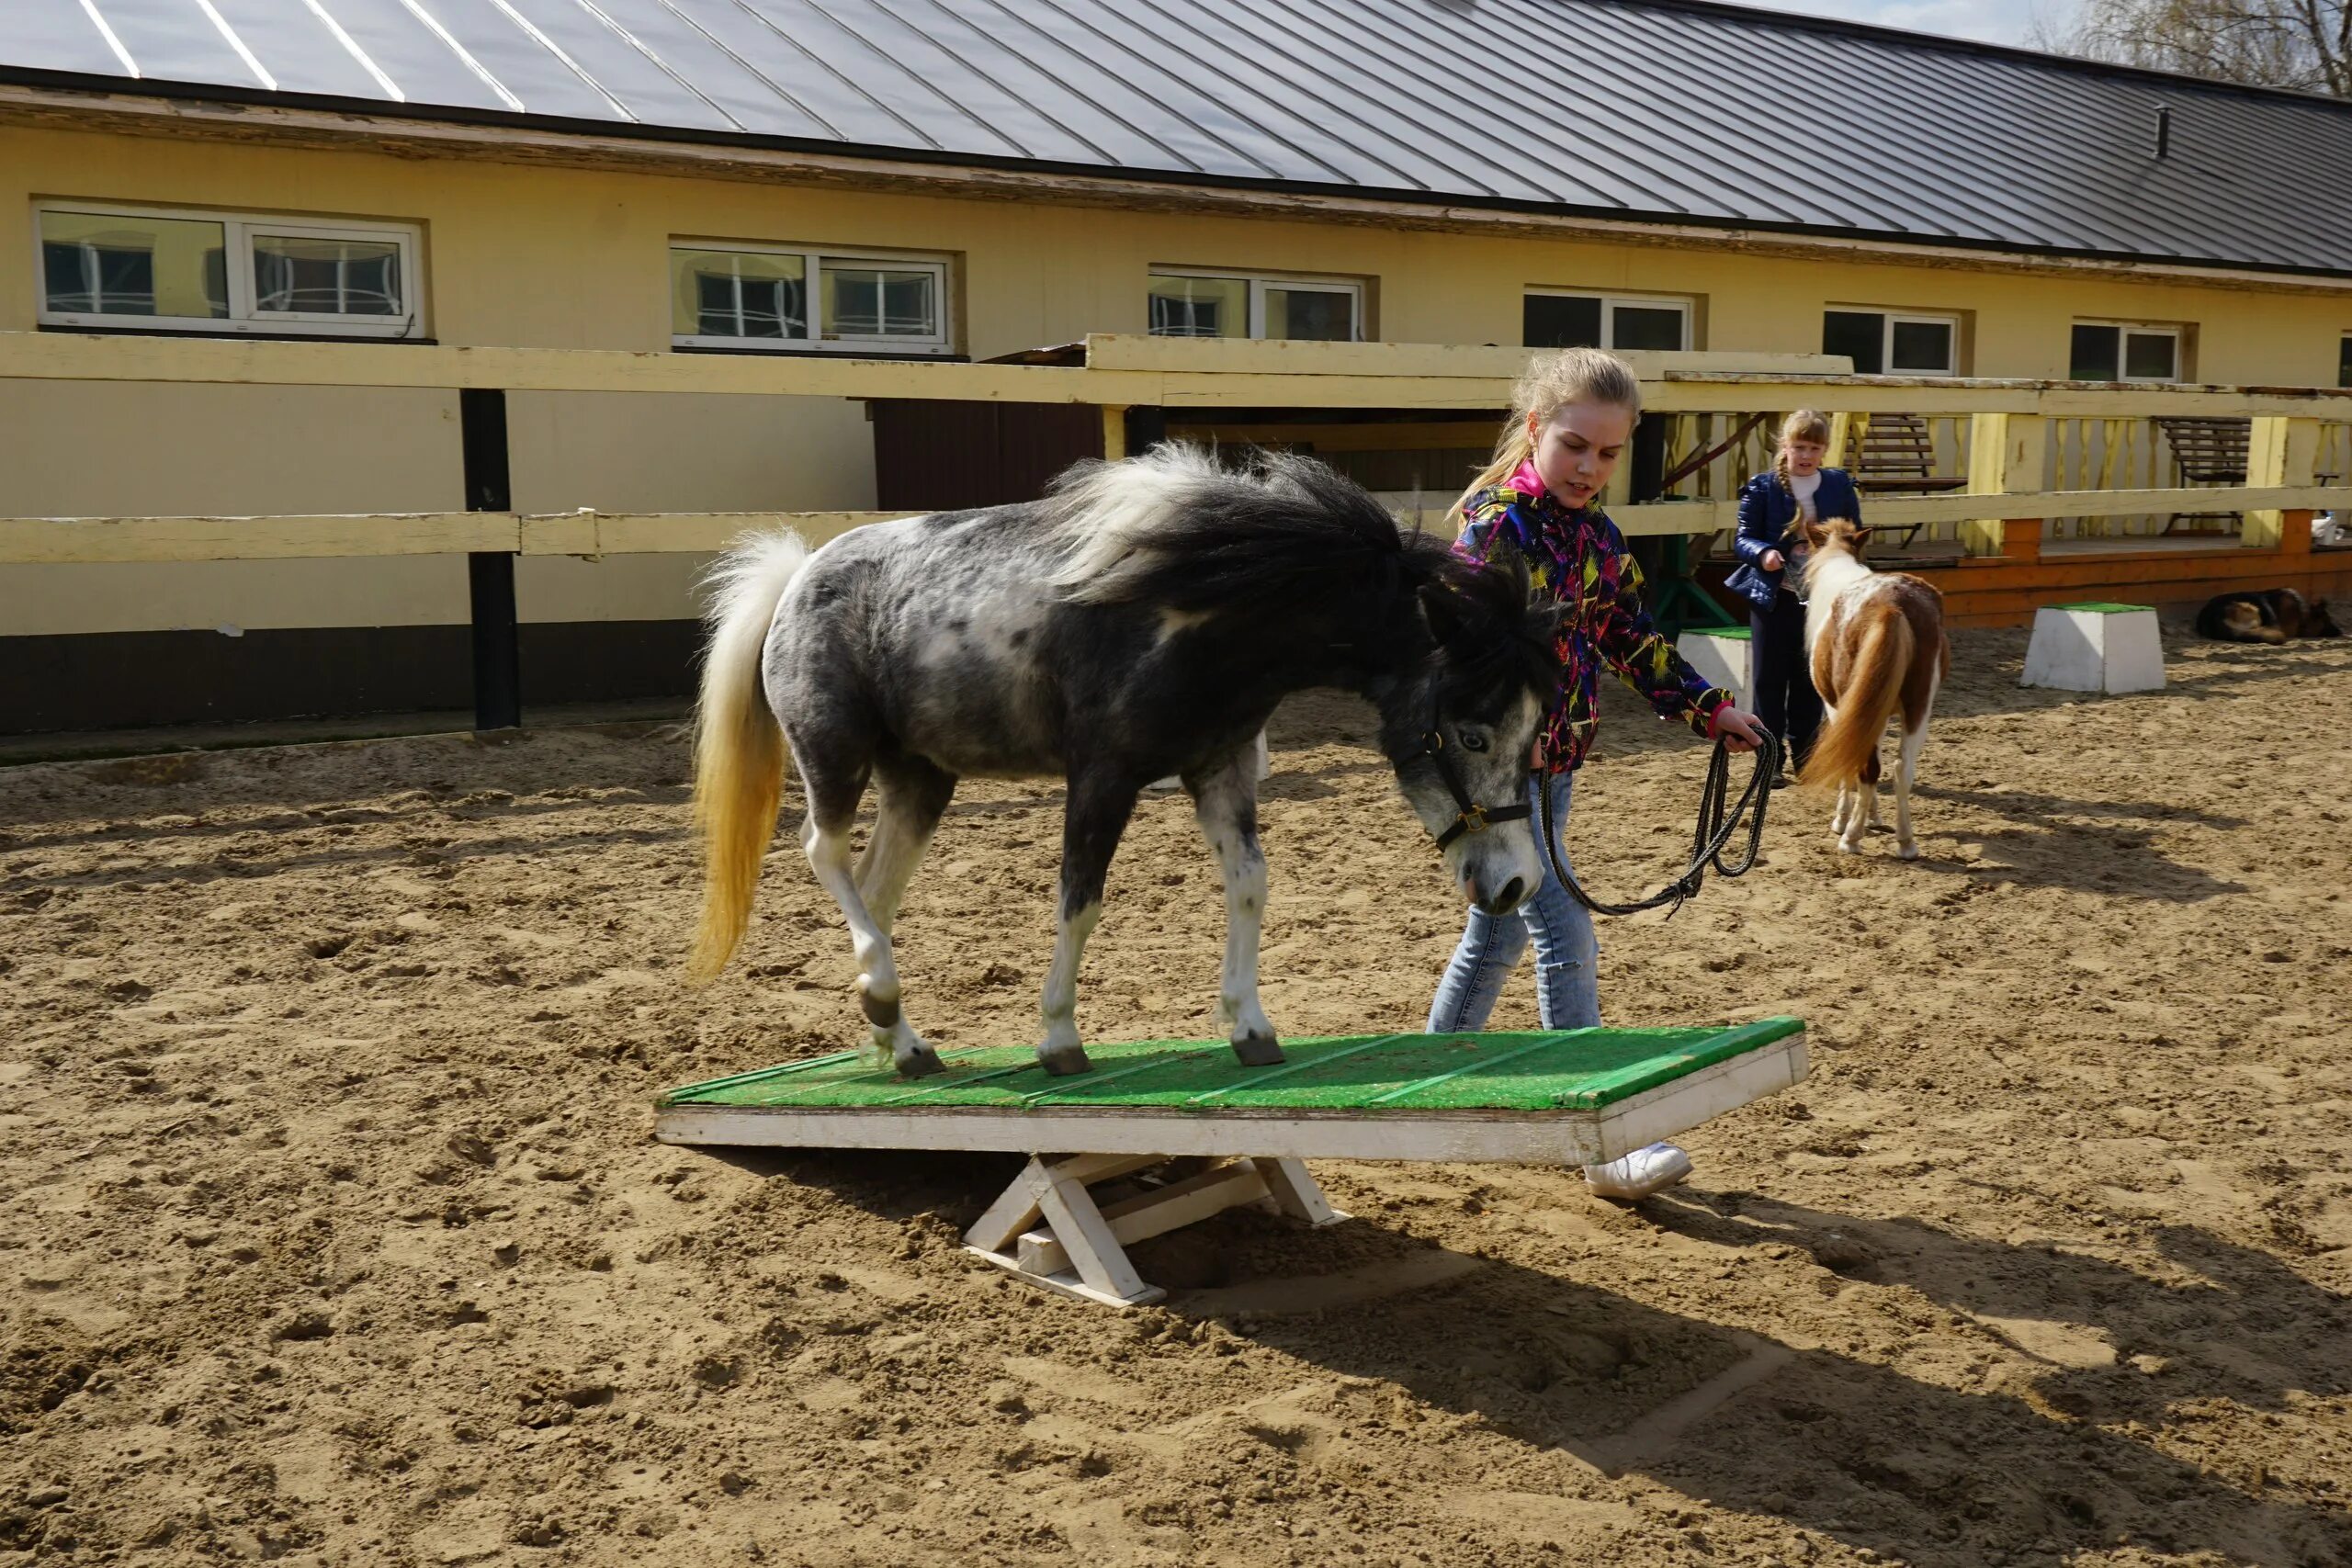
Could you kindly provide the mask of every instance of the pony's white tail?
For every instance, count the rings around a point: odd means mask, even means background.
[[[723,968],[747,928],[765,852],[775,831],[786,761],[786,739],[764,695],[761,667],[767,635],[784,592],[808,558],[808,547],[799,537],[787,532],[748,536],[718,559],[704,580],[711,593],[706,615],[709,628],[695,716],[694,820],[702,842],[706,877],[703,908],[687,973],[695,981],[708,981]]]
[[[1832,721],[1825,727],[1800,772],[1799,784],[1809,791],[1859,784],[1901,698],[1905,680],[1917,649],[1913,628],[1898,604],[1882,598],[1859,612],[1867,620],[1860,634],[1851,677],[1838,694]]]

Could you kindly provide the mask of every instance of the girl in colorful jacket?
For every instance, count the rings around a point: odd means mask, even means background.
[[[1805,553],[1793,524],[1841,517],[1860,524],[1860,506],[1854,484],[1845,470],[1822,467],[1830,437],[1830,421],[1820,412],[1800,409],[1788,415],[1781,429],[1771,468],[1750,479],[1740,492],[1735,549],[1742,563],[1726,580],[1726,587],[1748,600],[1750,607],[1750,695],[1763,727],[1786,743],[1784,783],[1809,754],[1823,718],[1823,704],[1814,686],[1804,638],[1804,606],[1799,595]]]
[[[1511,551],[1525,564],[1535,592],[1562,607],[1557,648],[1564,670],[1534,748],[1530,792],[1539,834],[1544,821],[1537,788],[1548,790],[1555,826],[1567,819],[1573,774],[1593,742],[1600,672],[1605,664],[1642,695],[1662,717],[1683,720],[1703,737],[1722,736],[1734,750],[1751,750],[1764,731],[1724,691],[1709,687],[1656,629],[1640,600],[1641,576],[1623,536],[1596,503],[1627,446],[1639,416],[1639,386],[1625,363],[1598,350],[1573,348],[1536,361],[1521,380],[1493,460],[1464,494],[1458,554],[1486,563]],[[1440,982],[1426,1027],[1434,1034],[1483,1028],[1505,982],[1533,938],[1540,1022],[1548,1031],[1596,1026],[1600,1022],[1595,970],[1597,948],[1590,915],[1549,873],[1520,910],[1498,918],[1472,907],[1464,935]],[[1599,1195],[1631,1200],[1674,1184],[1692,1168],[1682,1149],[1661,1142],[1604,1166],[1586,1167],[1587,1180]]]

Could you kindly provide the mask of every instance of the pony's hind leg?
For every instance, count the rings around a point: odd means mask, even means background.
[[[902,758],[876,767],[878,810],[874,832],[857,866],[857,888],[877,927],[887,935],[893,934],[902,896],[953,795],[957,781],[956,776],[920,758]]]
[[[1879,825],[1878,809],[1879,756],[1874,748],[1864,762],[1860,776],[1853,782],[1850,802],[1843,812],[1838,846],[1842,853],[1860,853],[1868,828]]]
[[[888,919],[877,919],[852,869],[852,826],[864,779],[850,780],[808,768],[804,757],[801,771],[808,784],[809,807],[802,832],[803,847],[819,883],[837,901],[850,927],[860,972],[857,982],[860,1003],[870,1027],[870,1049],[879,1066],[888,1064],[909,1077],[925,1076],[944,1070],[936,1054],[904,1020]],[[885,780],[881,815],[863,870],[893,919],[898,899],[937,818],[936,811],[919,829],[903,794]]]
[[[1219,864],[1224,882],[1228,924],[1219,994],[1219,1013],[1237,1057],[1244,1066],[1269,1066],[1283,1060],[1275,1033],[1263,1010],[1259,992],[1259,960],[1268,879],[1255,819],[1256,752],[1254,747],[1213,773],[1186,781],[1193,796],[1198,822]]]
[[[1911,816],[1911,802],[1918,760],[1923,751],[1934,700],[1939,686],[1939,678],[1931,674],[1926,698],[1916,714],[1905,713],[1895,787],[1897,851],[1900,859],[1916,859],[1920,853],[1914,832]]]
[[[1102,893],[1110,863],[1134,808],[1139,785],[1099,773],[1073,771],[1069,780],[1065,815],[1064,841],[1057,939],[1041,1000],[1044,1034],[1036,1052],[1047,1074],[1065,1077],[1091,1069],[1075,1021],[1077,982],[1085,945],[1100,919]]]
[[[1924,747],[1927,728],[1924,714],[1917,728],[1906,728],[1901,735],[1899,758],[1894,792],[1895,798],[1895,829],[1898,857],[1907,860],[1918,858],[1920,852],[1914,832],[1911,813],[1911,798],[1917,760]]]

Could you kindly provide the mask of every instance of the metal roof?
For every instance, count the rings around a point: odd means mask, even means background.
[[[6,0],[0,7],[0,81],[122,88],[570,129],[1317,191],[1645,220],[1858,235],[2003,249],[2352,275],[2352,105],[1693,0]],[[2169,110],[2168,154],[2157,155],[2158,110]]]

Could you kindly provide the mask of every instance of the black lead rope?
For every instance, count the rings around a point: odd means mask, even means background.
[[[1560,850],[1547,780],[1539,773],[1533,781],[1540,804],[1544,850],[1557,881],[1587,909],[1608,916],[1625,916],[1670,904],[1677,911],[1683,901],[1700,892],[1709,865],[1726,878],[1737,878],[1752,868],[1758,857],[1771,782],[1777,773],[1780,748],[1776,738],[1767,736],[1754,750],[1755,767],[1747,787],[1735,805],[1729,801],[1729,747],[1720,737],[1715,742],[1701,799],[1692,857],[1687,870],[1670,885],[1639,902],[1617,906],[1593,898],[1577,881]],[[1749,823],[1746,853],[1734,864],[1722,857],[1745,816]]]

